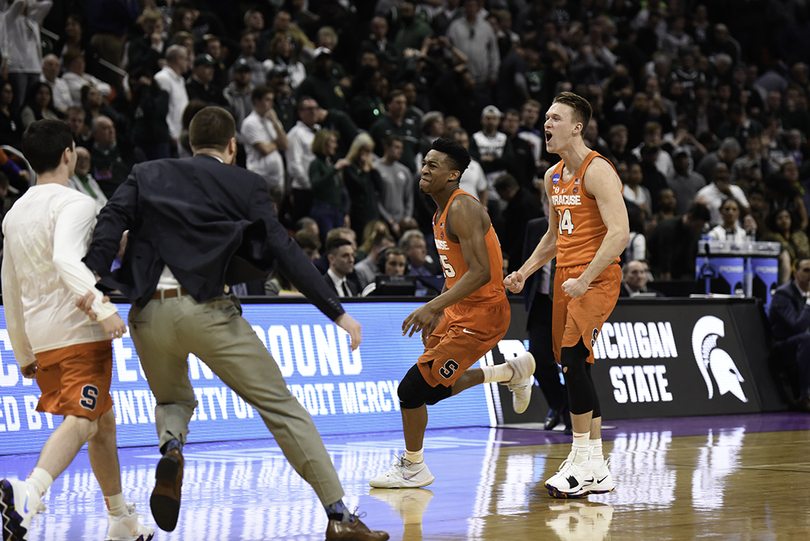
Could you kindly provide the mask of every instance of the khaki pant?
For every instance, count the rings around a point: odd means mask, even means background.
[[[241,315],[241,308],[230,297],[222,296],[204,303],[197,303],[189,294],[178,297],[151,301],[143,309],[133,306],[129,316],[130,332],[151,389],[156,399],[156,426],[161,446],[173,438],[185,443],[190,418],[197,404],[194,391],[188,376],[188,356],[191,352],[201,359],[221,380],[259,413],[291,465],[313,488],[324,505],[329,505],[341,499],[344,493],[334,467],[310,415],[289,391],[276,363],[249,324]]]

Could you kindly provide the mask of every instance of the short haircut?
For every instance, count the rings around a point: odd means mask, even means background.
[[[33,122],[24,133],[22,139],[22,152],[34,171],[38,174],[46,173],[58,168],[65,149],[74,149],[74,140],[68,123],[60,120],[47,119]]]
[[[301,229],[295,233],[294,239],[297,244],[303,249],[319,250],[322,246],[317,234],[308,229]]]
[[[615,124],[613,125],[612,125],[609,131],[609,137],[613,137],[615,134],[622,133],[628,133],[628,129],[625,125],[621,124]]]
[[[800,267],[801,263],[805,262],[806,261],[810,261],[810,257],[806,256],[798,256],[795,260],[792,265],[792,270],[795,271]]]
[[[412,229],[405,232],[402,236],[399,241],[398,247],[404,250],[409,249],[412,244],[414,240],[419,239],[425,240],[425,236],[420,230],[416,229]]]
[[[86,113],[84,109],[82,107],[78,106],[69,106],[65,111],[65,112],[67,116],[74,115],[80,115],[84,118],[86,118]]]
[[[185,46],[181,45],[171,45],[166,51],[166,61],[171,64],[181,57],[188,55],[188,51]]]
[[[391,147],[393,143],[398,141],[403,143],[403,138],[398,135],[392,133],[386,136],[383,140],[383,148],[387,148]]]
[[[459,171],[459,179],[469,165],[470,161],[470,156],[468,151],[455,141],[446,138],[440,137],[433,142],[431,149],[446,155],[449,161],[450,168]]]
[[[582,123],[582,132],[585,132],[592,115],[592,108],[589,102],[584,98],[572,92],[561,92],[554,98],[553,103],[559,103],[571,107],[574,111],[574,121]]]
[[[499,176],[496,180],[493,187],[497,190],[513,190],[521,188],[519,184],[515,177],[508,173],[506,173]]]
[[[275,94],[273,90],[268,87],[263,85],[259,85],[252,90],[251,94],[251,98],[252,102],[263,99],[265,95],[270,94]]]
[[[386,104],[388,104],[392,103],[394,99],[401,96],[405,96],[405,91],[400,88],[398,88],[391,91],[390,92],[387,99]]]
[[[353,244],[349,241],[341,237],[337,237],[328,241],[326,245],[325,251],[327,255],[334,255],[341,247],[346,246],[350,246]]]
[[[356,233],[350,228],[342,227],[334,228],[327,232],[325,240],[327,244],[333,239],[341,237],[344,233],[352,236],[356,239]]]
[[[296,103],[296,110],[299,111],[303,109],[304,107],[304,102],[307,101],[316,101],[316,105],[318,101],[314,98],[308,95],[303,95],[298,98],[298,99]]]
[[[313,139],[311,148],[314,154],[320,156],[324,156],[326,151],[326,145],[332,136],[339,137],[338,133],[327,129],[319,129],[316,133]]]
[[[231,114],[223,108],[214,106],[209,106],[202,109],[193,117],[189,126],[189,142],[195,149],[210,148],[221,151],[226,149],[235,132],[235,122]]]
[[[536,107],[538,110],[541,109],[541,104],[539,101],[532,99],[525,101],[521,108],[521,111],[526,110],[524,109],[528,106]]]

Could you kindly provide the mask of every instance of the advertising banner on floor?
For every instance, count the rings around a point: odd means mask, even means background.
[[[399,381],[424,350],[419,336],[402,337],[402,320],[423,302],[367,302],[345,304],[347,312],[362,324],[363,338],[360,348],[352,353],[348,334],[307,303],[243,304],[244,315],[278,364],[290,390],[311,414],[321,434],[341,434],[357,432],[402,431],[397,391]],[[36,410],[40,390],[34,381],[22,377],[14,357],[3,312],[0,308],[0,454],[37,453],[60,419]],[[189,377],[195,389],[198,406],[190,424],[189,441],[200,442],[268,438],[269,433],[258,413],[220,381],[207,365],[192,355],[189,359]],[[154,418],[154,402],[129,333],[113,342],[114,357],[112,388],[119,446],[157,445]],[[431,408],[429,425],[433,428],[497,425],[496,408],[489,386],[476,386],[451,400]],[[119,304],[119,312],[126,321],[129,305]]]

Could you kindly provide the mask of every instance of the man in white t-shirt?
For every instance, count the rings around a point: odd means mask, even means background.
[[[309,166],[315,157],[311,147],[315,134],[320,127],[317,121],[320,110],[319,105],[314,98],[307,96],[300,96],[296,105],[299,120],[287,134],[289,147],[286,153],[287,165],[287,170],[291,180],[291,189],[294,202],[296,220],[309,215],[312,201],[312,189],[309,177]]]
[[[471,158],[470,164],[463,173],[459,184],[459,188],[476,197],[486,208],[488,201],[488,183],[484,171],[479,162]],[[453,140],[469,151],[469,135],[463,128],[459,128],[453,131],[452,136]]]
[[[728,166],[723,162],[719,162],[714,167],[713,171],[712,182],[697,192],[696,198],[704,198],[711,215],[711,223],[716,224],[722,224],[722,217],[720,211],[723,201],[729,198],[734,198],[740,204],[741,215],[747,213],[749,205],[746,196],[741,188],[729,182],[730,176]]]
[[[0,482],[0,512],[5,533],[10,531],[13,539],[26,539],[33,517],[44,510],[42,498],[55,479],[67,468],[84,444],[88,443],[88,455],[109,511],[107,538],[131,541],[152,539],[154,530],[141,524],[134,505],[126,503],[122,494],[115,433],[116,425],[110,392],[112,368],[112,339],[122,338],[127,328],[113,304],[103,302],[102,293],[96,289],[94,275],[81,261],[87,250],[95,223],[96,207],[92,199],[68,187],[76,162],[75,144],[68,123],[56,120],[43,120],[32,123],[23,136],[22,151],[37,175],[37,183],[16,202],[3,221],[4,255],[2,266],[2,291],[9,336],[15,357],[25,378],[35,378],[41,391],[37,410],[63,416],[62,422],[50,435],[39,456],[36,466],[26,480],[4,479]],[[81,297],[91,303],[96,322],[90,320],[74,303]]]
[[[246,152],[246,168],[250,171],[257,173],[265,179],[271,196],[276,203],[280,202],[284,193],[284,165],[281,151],[286,151],[288,147],[288,139],[274,108],[274,92],[267,86],[257,86],[252,92],[253,111],[243,120],[241,130]]]

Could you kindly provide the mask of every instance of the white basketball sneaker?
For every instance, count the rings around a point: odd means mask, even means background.
[[[558,498],[578,498],[588,495],[594,483],[594,476],[591,467],[588,448],[580,451],[572,450],[568,457],[561,465],[557,473],[544,483],[551,496]]]
[[[140,522],[140,516],[136,511],[136,507],[134,503],[129,503],[125,512],[120,515],[108,515],[109,528],[106,541],[150,541],[154,535],[154,529],[144,525]]]
[[[435,479],[424,462],[415,465],[405,458],[405,453],[396,458],[391,468],[384,473],[373,478],[369,481],[370,485],[375,488],[417,488],[430,485]]]
[[[508,388],[513,394],[512,398],[514,411],[519,414],[525,412],[529,405],[531,398],[532,379],[536,364],[533,355],[526,351],[525,353],[514,358],[507,360],[513,370],[513,375],[511,379],[507,384]]]
[[[608,468],[609,466],[609,459],[603,460],[591,459],[592,470],[594,481],[588,491],[589,494],[601,494],[611,492],[615,490],[615,484]]]
[[[45,510],[45,506],[41,501],[41,495],[24,481],[11,479],[3,479],[0,483],[0,513],[2,517],[2,527],[3,541],[26,541],[32,519],[37,514]]]

